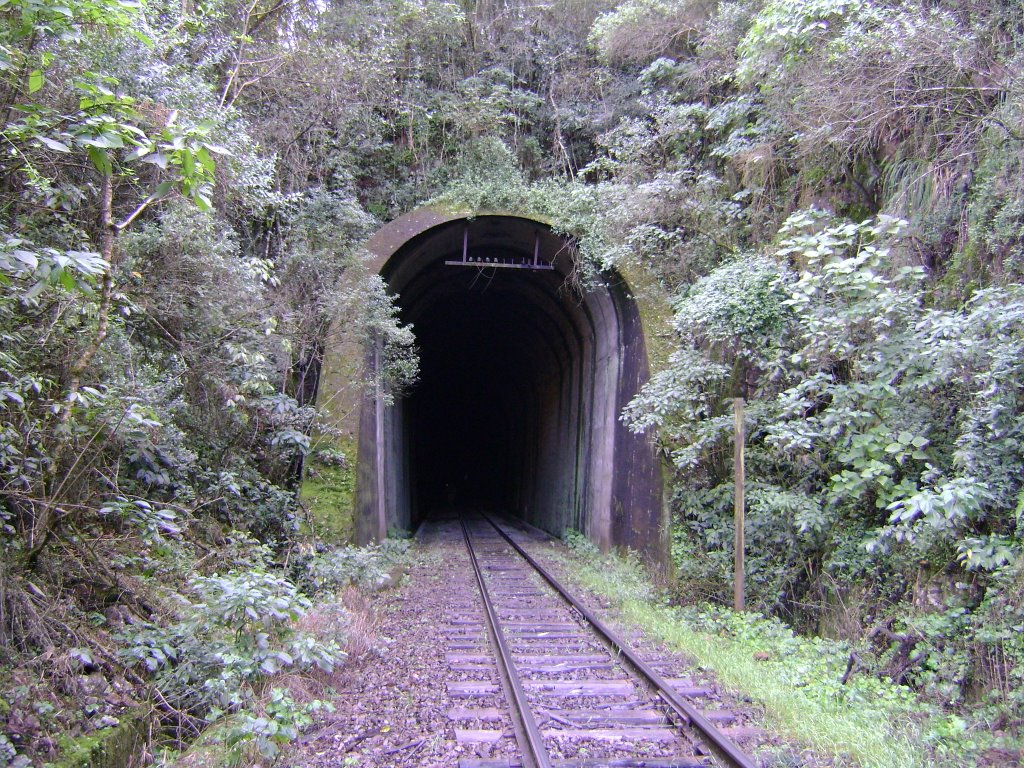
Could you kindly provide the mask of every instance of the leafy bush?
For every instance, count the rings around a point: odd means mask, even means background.
[[[792,521],[799,532],[821,534],[844,518],[877,526],[876,544],[958,545],[963,563],[971,568],[997,568],[1016,557],[1011,539],[1021,484],[1019,476],[1005,470],[1019,464],[1024,417],[1019,388],[1022,296],[1013,288],[980,292],[962,311],[925,310],[921,269],[897,266],[902,224],[884,218],[859,224],[835,222],[813,211],[789,217],[774,254],[783,265],[749,269],[740,277],[727,265],[697,283],[677,305],[675,324],[684,348],[674,354],[667,369],[655,375],[623,414],[634,430],[671,426],[661,434],[683,444],[672,451],[679,466],[710,465],[693,479],[718,477],[714,466],[731,434],[728,419],[717,406],[729,368],[745,371],[731,386],[746,389],[755,380],[757,401],[751,406],[753,461],[751,502],[755,521],[760,498],[757,488],[775,486],[773,508],[789,491],[797,474],[809,490],[824,481],[826,490],[768,516]],[[758,461],[760,440],[783,455]],[[941,442],[931,439],[945,430],[952,417],[955,431]],[[955,417],[947,410],[950,398],[961,404]]]
[[[379,544],[362,547],[349,546],[332,548],[315,556],[305,563],[302,571],[298,578],[310,594],[318,594],[337,590],[350,585],[372,588],[379,588],[389,581],[395,568],[404,564],[411,542],[404,539],[389,538]]]
[[[310,603],[290,581],[264,571],[254,570],[196,578],[191,585],[200,602],[187,602],[181,608],[183,619],[164,628],[151,624],[139,624],[124,634],[125,649],[120,653],[129,663],[143,666],[155,674],[155,686],[179,728],[196,723],[197,719],[215,720],[225,713],[249,707],[273,675],[285,670],[329,672],[346,657],[340,645],[344,638],[313,640],[295,629],[293,623],[307,612]]]
[[[605,60],[614,63],[645,63],[660,56],[677,56],[692,52],[702,23],[708,18],[710,4],[699,0],[629,0],[618,7],[599,16],[591,27],[589,40]]]
[[[18,755],[14,746],[6,734],[0,734],[0,768],[27,768],[31,765],[31,761],[23,755]]]
[[[262,705],[260,714],[242,712],[238,722],[229,729],[226,740],[229,746],[237,749],[252,742],[261,757],[274,761],[279,757],[282,748],[294,741],[306,727],[313,723],[312,716],[319,711],[331,711],[333,706],[320,700],[316,700],[300,706],[284,688],[272,688],[268,700]]]
[[[350,466],[349,460],[344,452],[333,448],[324,448],[315,451],[314,458],[318,463],[325,466],[346,469]]]

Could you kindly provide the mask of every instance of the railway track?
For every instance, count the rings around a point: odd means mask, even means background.
[[[515,541],[520,534],[482,516],[462,519],[461,528],[473,572],[449,587],[457,592],[447,616],[445,658],[456,679],[448,684],[449,696],[461,703],[450,711],[457,740],[471,751],[483,744],[486,757],[462,757],[458,768],[697,768],[716,764],[728,768],[756,768],[757,764],[716,726],[730,723],[735,716],[729,711],[704,712],[700,702],[712,698],[712,690],[642,658],[577,600]],[[478,595],[468,592],[474,582]]]

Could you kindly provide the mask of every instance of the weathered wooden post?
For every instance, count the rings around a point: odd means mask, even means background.
[[[734,609],[742,612],[745,608],[745,568],[744,564],[745,546],[745,468],[744,445],[745,441],[744,418],[744,399],[737,397],[734,401],[734,474],[735,480],[734,503],[734,522],[735,526],[734,545]]]

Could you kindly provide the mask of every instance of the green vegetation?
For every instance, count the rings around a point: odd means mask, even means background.
[[[354,533],[353,504],[354,500],[354,470],[346,468],[314,466],[315,475],[304,480],[300,491],[302,499],[309,509],[311,533],[319,540],[329,543],[341,543],[352,540]]]
[[[994,233],[1019,218],[1017,186],[996,167],[1017,167],[1022,95],[1017,80],[998,74],[1018,39],[1019,9],[973,4],[808,2],[702,5],[625,3],[594,26],[594,41],[609,61],[624,61],[622,41],[673,18],[684,39],[652,36],[666,47],[637,60],[648,116],[604,137],[610,150],[590,171],[627,201],[616,212],[620,237],[643,245],[618,257],[648,265],[674,296],[674,352],[622,415],[634,431],[654,431],[675,472],[673,549],[680,602],[729,601],[732,555],[731,398],[747,400],[748,603],[806,633],[827,635],[869,647],[876,660],[865,671],[897,681],[964,721],[966,729],[1020,732],[1020,625],[1021,404],[1019,346],[1024,336],[1018,248]]]
[[[307,459],[304,478],[300,490],[300,498],[308,513],[307,522],[309,533],[317,540],[334,545],[352,542],[355,533],[354,520],[355,469],[354,462],[354,445],[346,444],[344,449],[335,447],[337,441],[328,443],[328,447],[317,447]]]
[[[847,673],[851,651],[862,664],[870,650],[844,641],[799,637],[779,621],[751,613],[740,614],[712,605],[673,606],[633,559],[602,555],[576,533],[567,537],[576,556],[566,563],[580,584],[609,599],[620,618],[713,671],[718,681],[732,691],[748,696],[764,708],[766,725],[823,754],[835,756],[836,764],[877,768],[908,768],[932,765],[962,765],[1004,745],[990,730],[976,726],[971,730],[964,719],[942,713],[941,708],[920,702],[910,689],[869,675]]]
[[[54,764],[54,768],[114,768],[127,764],[144,746],[148,738],[151,725],[149,712],[143,708],[127,715],[121,723],[80,736],[74,740],[68,739],[63,740],[60,760]]]
[[[156,717],[186,740],[206,726],[205,682],[223,677],[239,696],[221,707],[266,752],[296,731],[306,714],[264,677],[212,661],[232,632],[199,595],[216,583],[258,594],[262,608],[343,579],[320,561],[349,537],[354,458],[316,406],[320,364],[338,338],[380,345],[379,381],[332,382],[354,403],[366,385],[397,399],[418,374],[414,329],[404,327],[380,277],[366,274],[364,241],[381,224],[423,203],[525,213],[549,222],[575,245],[580,288],[612,266],[631,282],[648,334],[654,375],[622,415],[629,428],[650,433],[667,465],[678,604],[727,601],[731,555],[730,400],[748,401],[749,605],[808,637],[827,636],[858,650],[857,685],[889,677],[937,712],[920,734],[938,749],[986,730],[1017,740],[1024,720],[1023,483],[1024,221],[1024,12],[1018,2],[775,0],[487,0],[247,1],[13,0],[0,6],[0,668],[0,766],[60,760],[62,743],[103,730],[116,715],[144,702],[158,678],[195,707],[157,700]],[[177,655],[151,669],[132,661],[141,626]],[[736,636],[773,635],[775,625],[720,618]],[[982,763],[1020,760],[1013,744],[994,757],[976,749]],[[187,627],[202,648],[174,645]]]

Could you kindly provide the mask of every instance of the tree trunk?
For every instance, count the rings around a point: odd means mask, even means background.
[[[99,350],[108,334],[113,288],[113,276],[116,239],[118,228],[113,219],[113,181],[110,174],[103,176],[100,200],[100,226],[101,232],[100,253],[106,264],[101,280],[100,301],[97,313],[96,333],[69,368],[67,390],[58,412],[58,442],[53,455],[52,470],[47,483],[46,494],[47,498],[30,531],[26,559],[29,566],[33,564],[49,539],[55,522],[61,495],[74,468],[74,464],[65,470],[72,443],[70,425],[71,419],[80,390],[83,375]]]

